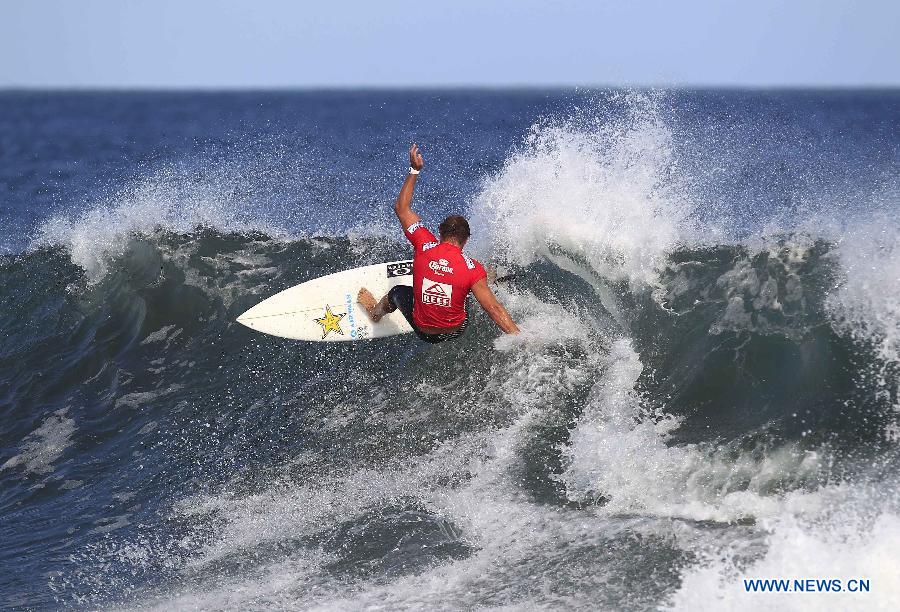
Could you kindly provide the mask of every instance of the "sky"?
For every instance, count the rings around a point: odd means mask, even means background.
[[[345,0],[341,2],[267,0],[0,0],[0,88],[37,87],[74,88],[228,88],[504,86],[900,86],[900,3],[896,0],[617,0],[451,0],[445,1]]]

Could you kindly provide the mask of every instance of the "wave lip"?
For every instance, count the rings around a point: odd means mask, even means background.
[[[139,180],[107,198],[94,203],[78,215],[56,215],[43,222],[37,230],[29,249],[59,246],[66,248],[75,264],[84,269],[90,280],[95,281],[107,274],[110,261],[122,255],[135,236],[151,236],[159,232],[182,234],[194,233],[198,228],[210,228],[222,233],[262,233],[274,238],[286,238],[290,235],[268,216],[259,214],[258,206],[247,200],[245,179],[226,166],[206,173],[200,178],[194,173],[178,169],[163,170]]]

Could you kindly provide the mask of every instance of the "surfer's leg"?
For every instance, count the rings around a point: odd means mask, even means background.
[[[384,315],[394,311],[397,308],[389,301],[389,295],[385,295],[381,300],[376,303],[375,299],[371,292],[365,288],[361,288],[358,293],[357,302],[364,307],[373,322],[378,322]]]
[[[413,319],[413,290],[411,286],[405,285],[395,285],[389,292],[386,297],[392,306],[391,310],[399,309],[405,318],[413,328],[416,329]]]

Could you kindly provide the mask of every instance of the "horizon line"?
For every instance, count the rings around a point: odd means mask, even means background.
[[[786,83],[766,84],[706,83],[688,84],[583,84],[565,83],[529,84],[477,84],[448,83],[444,84],[317,84],[291,85],[111,85],[105,84],[65,85],[42,84],[38,85],[0,85],[0,92],[107,92],[112,93],[171,92],[218,93],[258,92],[395,91],[537,91],[618,90],[721,90],[744,91],[847,91],[900,90],[900,83],[890,84],[790,84]]]

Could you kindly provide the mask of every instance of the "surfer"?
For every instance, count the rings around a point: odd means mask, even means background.
[[[439,226],[440,241],[423,225],[418,214],[410,208],[417,177],[424,165],[423,157],[415,143],[409,150],[410,168],[395,204],[395,211],[407,238],[414,246],[413,286],[395,285],[379,302],[366,287],[359,290],[358,301],[366,310],[373,321],[377,323],[384,315],[399,309],[420,338],[430,344],[458,338],[467,326],[466,298],[470,291],[495,323],[506,333],[518,333],[519,329],[487,283],[487,274],[481,263],[462,252],[470,233],[469,224],[464,217],[456,215],[448,216]]]

